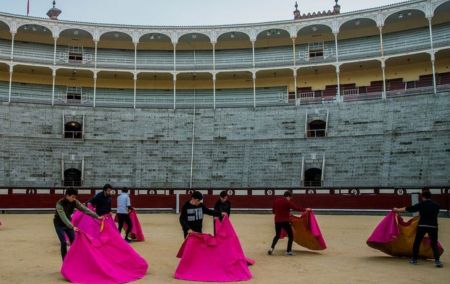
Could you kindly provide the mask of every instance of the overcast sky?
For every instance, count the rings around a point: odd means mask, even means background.
[[[63,20],[72,20],[86,22],[147,25],[208,25],[246,23],[283,20],[292,19],[295,1],[291,0],[57,0],[55,6],[63,11],[59,18]],[[346,12],[381,6],[404,1],[402,0],[340,0],[341,12]],[[300,0],[298,9],[303,13],[333,9],[334,0]],[[15,14],[26,15],[27,0],[0,0],[0,11]],[[51,6],[52,0],[30,0],[30,16],[47,17],[46,13]]]

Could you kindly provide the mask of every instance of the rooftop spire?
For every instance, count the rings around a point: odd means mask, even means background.
[[[298,9],[298,4],[296,0],[295,5],[295,9],[293,13],[294,15],[294,20],[296,20],[300,19],[301,15],[299,10]]]
[[[338,3],[338,0],[335,0],[335,6],[333,8],[333,12],[336,14],[340,14],[340,11],[341,7]]]
[[[52,8],[47,12],[47,16],[51,19],[56,20],[58,20],[58,16],[60,15],[62,11],[59,9],[55,7],[56,3],[56,1],[54,0],[53,3],[53,8]]]

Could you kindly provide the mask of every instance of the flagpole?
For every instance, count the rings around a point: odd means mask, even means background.
[[[27,16],[29,16],[30,7],[30,3],[29,0],[27,0]]]

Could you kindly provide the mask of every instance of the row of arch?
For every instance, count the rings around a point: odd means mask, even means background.
[[[278,67],[262,68],[254,70],[253,69],[225,70],[195,70],[182,70],[174,72],[170,71],[157,71],[141,70],[139,69],[135,71],[131,70],[114,70],[98,68],[97,70],[90,68],[80,68],[68,66],[56,66],[40,65],[34,64],[31,66],[27,64],[16,62],[12,63],[8,62],[0,62],[0,65],[7,66],[10,71],[14,70],[14,67],[29,67],[35,70],[47,71],[51,74],[53,70],[55,76],[59,71],[64,72],[77,72],[77,74],[84,74],[88,73],[97,76],[102,73],[127,74],[132,80],[134,74],[136,79],[142,74],[153,74],[170,75],[176,78],[178,76],[185,74],[194,74],[199,75],[204,74],[208,74],[214,78],[220,74],[241,73],[248,73],[251,78],[252,74],[287,70],[291,72],[298,72],[303,69],[309,69],[314,68],[318,69],[329,68],[329,67],[334,68],[338,67],[341,71],[346,65],[362,64],[369,62],[377,62],[382,65],[386,65],[392,61],[396,61],[400,58],[418,56],[430,56],[434,59],[440,58],[442,56],[447,56],[450,47],[435,48],[433,55],[426,51],[421,51],[416,53],[385,56],[385,58],[373,58],[357,60],[336,62],[330,62],[311,66],[309,65],[298,65],[294,67],[288,67],[284,66]]]
[[[450,9],[450,1],[445,1],[436,6],[430,16],[427,7],[418,4],[416,7],[399,7],[391,11],[384,16],[373,13],[369,16],[361,16],[357,15],[353,18],[343,18],[341,22],[325,21],[307,25],[287,24],[283,26],[277,26],[271,27],[263,26],[259,27],[255,30],[247,28],[242,29],[230,27],[231,31],[216,31],[213,29],[205,33],[199,31],[182,33],[177,31],[168,31],[160,30],[140,32],[128,29],[125,32],[120,29],[90,30],[83,28],[76,28],[72,27],[59,29],[59,26],[47,26],[46,23],[30,23],[16,24],[15,22],[8,23],[8,20],[0,20],[0,25],[12,32],[20,32],[28,29],[41,32],[55,38],[66,36],[82,36],[97,41],[103,38],[109,39],[120,38],[137,44],[146,40],[155,39],[175,43],[189,39],[215,43],[225,38],[230,39],[237,38],[252,41],[273,37],[282,38],[295,38],[313,32],[339,33],[344,32],[362,24],[374,27],[383,27],[386,23],[395,22],[400,18],[406,18],[412,16],[420,16],[422,20],[427,22],[427,18],[431,20],[436,15],[444,15],[448,13]],[[17,29],[13,26],[17,25]]]

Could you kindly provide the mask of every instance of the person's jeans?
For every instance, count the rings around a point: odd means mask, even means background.
[[[127,226],[125,238],[126,239],[128,239],[129,233],[131,232],[132,228],[132,223],[129,214],[117,214],[118,218],[118,229],[121,234],[124,222]]]
[[[281,230],[284,229],[286,232],[288,236],[288,241],[287,252],[291,252],[292,250],[293,238],[293,234],[291,226],[289,222],[278,222],[276,223],[275,224],[275,230],[276,234],[273,240],[271,248],[274,249],[279,239],[281,234]]]
[[[61,245],[61,254],[63,261],[67,253],[67,248],[66,235],[71,243],[73,243],[75,237],[74,230],[69,228],[65,226],[54,224],[55,230]]]
[[[438,241],[438,228],[428,227],[424,227],[418,226],[414,242],[413,249],[413,259],[417,260],[421,243],[426,233],[429,236],[435,260],[439,261],[440,257],[437,243]]]

